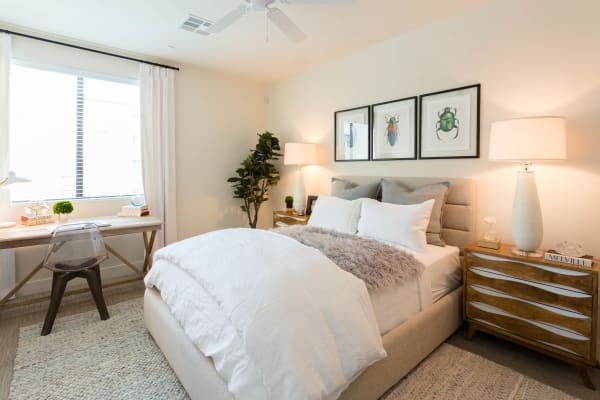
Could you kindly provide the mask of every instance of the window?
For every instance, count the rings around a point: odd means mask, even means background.
[[[139,85],[60,72],[13,64],[10,79],[10,127],[9,131],[10,151],[10,169],[33,182],[11,187],[11,200],[17,201],[135,195],[143,193],[141,162],[139,99]]]

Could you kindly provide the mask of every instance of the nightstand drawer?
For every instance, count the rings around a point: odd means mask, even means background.
[[[542,283],[554,286],[566,287],[589,294],[593,294],[593,275],[589,273],[544,265],[533,262],[511,261],[498,257],[473,252],[468,255],[468,267],[483,267],[498,273],[534,282]]]
[[[536,322],[546,323],[579,334],[588,338],[592,336],[592,321],[590,317],[576,312],[568,311],[563,309],[518,298],[509,294],[477,285],[469,284],[466,289],[466,295],[469,303],[479,303],[491,305],[512,314],[517,317]],[[467,309],[467,317],[471,317],[468,313]]]
[[[287,225],[291,225],[306,224],[306,222],[305,218],[301,217],[285,216],[279,216],[276,222],[281,223]]]
[[[469,285],[473,284],[497,290],[522,299],[575,311],[585,315],[591,315],[593,307],[593,299],[592,295],[552,285],[529,281],[502,274],[494,273],[486,268],[470,267],[466,272],[466,278]]]
[[[591,341],[588,337],[567,331],[563,329],[543,323],[524,319],[505,311],[486,304],[469,302],[466,307],[467,315],[472,319],[481,323],[486,324],[503,329],[513,334],[540,342],[560,350],[574,353],[583,358],[588,360],[591,350]]]
[[[295,213],[291,213],[280,211],[273,211],[273,226],[274,228],[278,227],[282,227],[294,225],[305,225],[308,223],[309,217],[308,215],[299,215]]]

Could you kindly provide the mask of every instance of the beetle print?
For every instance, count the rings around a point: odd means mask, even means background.
[[[396,142],[398,135],[398,125],[399,119],[396,115],[391,117],[387,117],[385,118],[387,126],[385,130],[386,139],[390,146],[394,146]]]
[[[459,132],[459,121],[456,116],[457,112],[456,108],[452,109],[449,107],[445,107],[443,111],[438,113],[438,120],[436,123],[436,135],[439,141],[448,142],[455,140],[458,136]],[[453,132],[455,129],[455,133]]]

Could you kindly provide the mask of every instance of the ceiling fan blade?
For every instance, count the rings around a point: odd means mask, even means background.
[[[231,25],[245,14],[248,10],[248,5],[240,5],[235,9],[228,13],[220,19],[207,29],[211,33],[218,33],[222,31],[226,28]]]
[[[288,4],[330,4],[334,5],[337,4],[350,4],[354,3],[354,0],[279,0],[283,3]]]
[[[306,37],[305,33],[295,24],[280,10],[276,8],[269,8],[267,15],[270,20],[293,42],[298,42],[303,41]]]

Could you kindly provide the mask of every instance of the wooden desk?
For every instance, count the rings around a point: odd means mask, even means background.
[[[108,252],[113,255],[136,273],[136,278],[117,281],[104,286],[108,287],[132,282],[142,278],[151,266],[152,258],[152,250],[157,230],[161,230],[162,222],[158,219],[150,216],[140,217],[122,217],[111,216],[107,217],[100,217],[77,219],[69,222],[86,222],[103,221],[111,225],[99,228],[103,237],[107,237],[138,233],[142,233],[144,242],[145,254],[143,266],[141,270],[105,242],[105,246]],[[11,249],[23,247],[48,244],[51,238],[53,225],[24,226],[18,225],[14,228],[0,229],[0,249]],[[0,299],[0,306],[2,306],[44,266],[41,261],[31,272],[20,281],[5,296]],[[12,301],[6,306],[27,304],[47,300],[47,295],[24,302]],[[69,291],[66,295],[87,291],[87,289]]]

